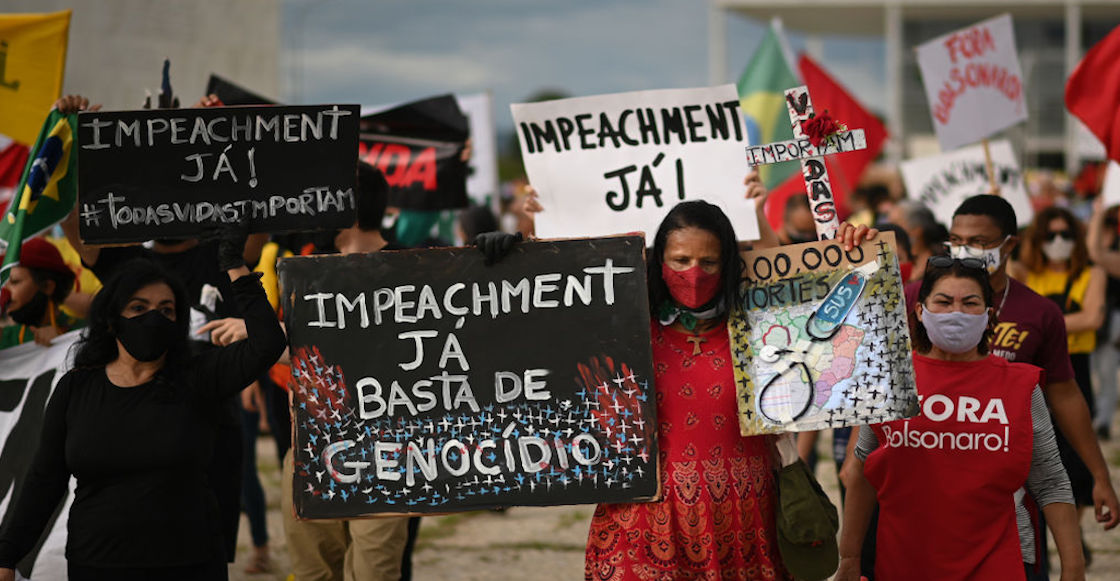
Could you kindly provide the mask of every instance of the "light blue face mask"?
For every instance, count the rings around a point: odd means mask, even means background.
[[[949,353],[958,354],[965,353],[976,347],[988,326],[989,318],[987,310],[981,314],[972,314],[961,312],[933,313],[923,306],[922,323],[932,344],[940,349]]]

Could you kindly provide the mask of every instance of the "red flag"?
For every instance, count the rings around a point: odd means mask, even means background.
[[[1105,144],[1108,158],[1120,162],[1120,25],[1102,40],[1090,49],[1068,79],[1065,92],[1065,102],[1068,110],[1086,124],[1087,128]]]
[[[29,148],[0,134],[0,216],[4,213],[15,189],[18,184],[29,156]]]
[[[798,64],[799,71],[812,99],[814,110],[823,113],[826,109],[832,118],[844,124],[850,129],[864,129],[868,148],[858,151],[826,156],[825,161],[837,208],[844,214],[848,194],[854,189],[864,170],[878,156],[888,136],[885,125],[869,112],[842,86],[832,78],[815,62],[806,55],[801,54]],[[805,185],[800,172],[796,173],[773,189],[768,199],[766,211],[768,219],[776,230],[781,227],[786,201],[793,194],[805,195]]]

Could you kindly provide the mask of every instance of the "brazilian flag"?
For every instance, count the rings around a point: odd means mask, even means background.
[[[784,96],[784,90],[801,85],[787,62],[776,25],[772,24],[737,83],[741,109],[745,116],[750,144],[757,145],[793,139],[792,128]],[[762,166],[759,174],[768,189],[772,189],[800,170],[799,162],[794,161]]]
[[[75,206],[77,197],[77,153],[75,149],[77,114],[64,115],[52,109],[31,150],[28,163],[6,212],[0,219],[0,251],[7,250],[3,262],[0,266],[0,283],[6,280],[11,267],[18,263],[19,253],[23,240],[40,234],[65,218]]]

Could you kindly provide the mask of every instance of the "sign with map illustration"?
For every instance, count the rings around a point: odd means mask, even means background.
[[[289,258],[279,265],[293,364],[294,505],[300,518],[349,518],[379,513],[435,513],[519,505],[538,506],[651,500],[658,494],[657,433],[643,239],[637,236],[517,244],[501,262],[488,267],[476,247]]]
[[[730,328],[742,432],[746,435],[792,431],[802,431],[874,423],[909,417],[917,413],[917,400],[902,282],[894,247],[894,233],[882,233],[847,252],[837,241],[821,241],[745,253],[746,269],[741,313],[732,317]]]

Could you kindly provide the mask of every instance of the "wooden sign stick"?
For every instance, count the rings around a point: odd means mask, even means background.
[[[835,239],[839,227],[839,223],[831,186],[823,156],[833,154],[866,149],[866,139],[863,129],[839,132],[832,135],[818,147],[812,145],[802,128],[802,123],[810,118],[814,113],[807,86],[800,86],[785,90],[785,96],[794,136],[793,140],[747,147],[748,164],[752,167],[785,161],[799,160],[816,227],[819,240]]]
[[[993,195],[1001,195],[994,171],[994,166],[988,137],[982,140],[983,149],[985,157],[985,167],[989,180],[990,191],[989,193]]]

